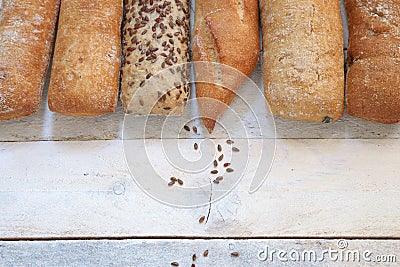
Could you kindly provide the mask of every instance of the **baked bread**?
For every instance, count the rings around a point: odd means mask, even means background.
[[[351,115],[373,121],[384,123],[395,123],[400,121],[400,81],[399,77],[400,61],[400,0],[388,0],[366,1],[346,0],[346,7],[348,15],[349,31],[348,69],[346,91],[347,109],[347,113]]]
[[[50,110],[66,115],[81,116],[99,115],[114,111],[116,106],[119,87],[119,75],[121,55],[120,31],[123,9],[122,0],[105,0],[101,1],[81,0],[63,0],[61,4],[58,30],[53,61],[48,97],[49,106]]]
[[[227,65],[248,76],[253,72],[259,58],[260,50],[258,11],[258,0],[221,0],[217,1],[211,0],[200,0],[196,2],[194,35],[193,40],[193,57],[194,61],[203,61],[214,62]],[[224,112],[235,96],[243,79],[239,74],[237,82],[231,81],[229,87],[223,87],[215,84],[200,82],[196,82],[196,96],[198,100],[200,113],[203,118],[203,122],[211,134],[218,119]],[[210,66],[208,70],[204,71],[204,65],[199,65],[202,67],[195,68],[196,76],[197,80],[210,80],[205,75],[215,75],[215,83],[227,85],[223,76],[232,71],[224,67],[216,65]],[[200,76],[205,76],[204,79]]]
[[[343,36],[339,1],[305,0],[292,1],[286,0],[261,0],[261,18],[263,33],[263,64],[265,96],[274,114],[287,119],[304,120],[318,122],[328,122],[337,120],[342,116],[344,107],[344,75]]]
[[[125,112],[136,115],[159,114],[168,114],[172,111],[176,114],[182,113],[190,92],[187,82],[189,78],[188,66],[176,67],[177,65],[189,62],[190,24],[190,14],[187,0],[160,1],[154,0],[125,0],[125,16],[123,26],[123,50],[124,58],[122,70],[122,92],[121,97]],[[166,82],[172,82],[172,86],[168,88],[162,79],[158,78],[161,74]],[[168,68],[172,68],[171,72],[159,72]],[[150,79],[158,74],[157,78]],[[169,78],[165,77],[170,74]],[[153,83],[150,87],[149,83]]]
[[[41,100],[42,89],[49,63],[59,5],[59,0],[38,0],[28,1],[0,0],[0,108],[0,120],[13,119],[33,114],[38,110]]]

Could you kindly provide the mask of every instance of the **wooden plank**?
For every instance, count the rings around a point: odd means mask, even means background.
[[[279,239],[273,239],[235,240],[231,239],[221,240],[148,240],[138,239],[136,240],[122,240],[74,241],[8,242],[0,242],[0,265],[5,266],[98,266],[171,266],[171,262],[177,262],[181,266],[190,266],[193,262],[197,266],[281,266],[287,265],[304,267],[309,266],[398,266],[400,244],[399,240],[330,240],[318,239],[314,240],[300,239],[285,240]],[[203,256],[205,250],[208,250],[208,257]],[[231,256],[235,252],[239,253],[237,257]],[[196,261],[192,259],[193,254],[196,254]],[[263,253],[266,250],[268,254]]]
[[[0,211],[0,238],[105,237],[109,236],[122,237],[136,236],[141,237],[185,237],[333,237],[340,236],[355,237],[400,237],[399,221],[400,213],[398,168],[400,161],[398,154],[399,140],[328,140],[309,139],[303,140],[278,140],[275,161],[268,179],[256,193],[248,194],[250,177],[246,177],[228,196],[212,204],[209,221],[205,224],[199,224],[198,219],[209,212],[207,206],[191,209],[182,209],[161,204],[142,192],[131,178],[124,161],[122,141],[49,142],[0,143]],[[136,139],[139,147],[144,141]]]

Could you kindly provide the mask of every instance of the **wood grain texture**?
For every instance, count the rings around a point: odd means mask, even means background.
[[[254,194],[248,194],[249,176],[245,178],[230,195],[212,205],[208,224],[199,224],[197,219],[207,214],[208,206],[192,209],[181,209],[163,205],[152,199],[139,189],[131,178],[124,161],[121,141],[0,143],[0,174],[0,209],[2,213],[0,223],[0,237],[5,238],[56,238],[79,237],[183,237],[334,237],[338,236],[379,237],[400,237],[398,225],[400,205],[398,198],[400,191],[400,183],[397,176],[400,159],[398,155],[399,140],[278,140],[274,166],[264,185]]]
[[[44,103],[39,112],[31,117],[0,123],[0,239],[40,238],[167,237],[277,237],[391,237],[400,238],[398,223],[400,206],[398,199],[400,188],[398,176],[400,136],[399,124],[385,125],[345,116],[336,123],[324,124],[276,119],[278,140],[275,163],[267,180],[257,193],[249,195],[248,190],[248,177],[226,198],[212,205],[209,222],[200,225],[197,220],[208,212],[208,208],[180,209],[162,205],[144,194],[133,181],[124,162],[122,136],[123,110],[119,105],[116,113],[90,118],[73,118],[51,113]],[[229,240],[214,240],[209,243],[203,240],[179,240],[178,245],[166,240],[139,240],[134,241],[0,242],[0,265],[14,265],[8,262],[44,263],[49,266],[78,265],[86,259],[89,264],[96,264],[100,259],[105,263],[114,262],[118,265],[141,265],[144,259],[148,260],[150,266],[157,266],[159,258],[162,266],[166,266],[173,260],[186,264],[192,253],[207,248],[218,256],[209,261],[217,266],[224,266],[227,247],[231,248]],[[372,241],[365,246],[372,244],[386,253],[385,247],[392,247],[392,241]],[[247,257],[239,257],[239,266],[260,266]],[[261,87],[262,81],[261,69],[259,65],[251,78]],[[245,244],[236,247],[243,256],[255,246]],[[315,245],[314,241],[294,241],[301,246]],[[283,240],[275,240],[284,247],[292,245]],[[327,246],[330,241],[314,240]],[[247,121],[248,128],[253,127],[253,122]],[[159,135],[155,129],[150,137]],[[237,262],[226,261],[232,267]],[[222,132],[214,132],[218,137]],[[174,245],[179,249],[171,250]],[[307,266],[302,263],[297,266]]]
[[[195,266],[281,266],[285,265],[306,267],[313,266],[379,266],[386,263],[372,262],[379,258],[388,260],[385,266],[395,266],[400,259],[399,250],[400,246],[399,241],[390,240],[386,241],[380,240],[346,240],[349,247],[343,250],[337,248],[339,240],[326,240],[322,239],[310,240],[299,239],[287,240],[276,239],[268,240],[257,239],[251,240],[234,240],[230,239],[224,240],[150,240],[138,239],[136,240],[127,240],[113,241],[109,240],[89,241],[14,242],[0,242],[0,259],[5,266],[23,265],[58,266],[107,266],[170,266],[171,262],[178,262],[180,266],[189,266],[193,263],[191,255],[196,254]],[[277,253],[264,261],[258,260],[258,254],[267,248],[270,252],[273,250],[299,253],[302,260],[286,262],[278,260]],[[343,252],[343,261],[339,257],[335,261],[335,255],[331,260],[327,253],[323,259],[322,252],[329,249]],[[308,258],[307,254],[303,255],[304,251],[315,251],[317,257],[316,261]],[[348,251],[361,254],[360,261],[352,261],[353,254],[348,255]],[[231,252],[239,252],[239,257],[232,257]],[[368,257],[363,257],[363,252],[372,252]],[[202,256],[205,250],[209,251],[208,257]],[[288,255],[283,258],[289,259]]]

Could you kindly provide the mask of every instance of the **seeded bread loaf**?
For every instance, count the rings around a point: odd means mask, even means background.
[[[318,122],[327,122],[338,119],[343,115],[344,101],[344,85],[343,40],[339,0],[326,1],[320,0],[261,0],[261,11],[263,34],[263,58],[264,86],[266,98],[269,103],[274,114],[288,119],[303,120]]]
[[[51,47],[53,40],[59,5],[59,0],[38,0],[28,1],[0,0],[0,108],[0,120],[13,119],[30,115],[36,112],[40,105],[42,90],[43,85],[50,59]]]
[[[101,1],[83,0],[63,0],[61,4],[59,23],[52,68],[48,95],[49,107],[52,111],[71,116],[85,116],[98,115],[114,111],[116,106],[119,87],[119,76],[121,51],[120,38],[120,29],[123,11],[122,0],[105,0]]]
[[[348,15],[349,31],[348,71],[347,76],[347,111],[350,115],[373,121],[384,123],[395,123],[400,121],[400,81],[399,77],[400,63],[400,0],[388,0],[366,1],[346,0],[346,7]]]
[[[198,0],[196,2],[194,35],[193,40],[193,59],[196,61],[206,61],[224,64],[234,68],[248,76],[253,72],[259,58],[260,49],[258,13],[258,0],[221,0],[217,1],[211,0]],[[204,123],[209,132],[213,131],[216,122],[224,112],[235,96],[240,84],[243,81],[239,80],[230,84],[232,88],[226,88],[208,83],[196,83],[196,94],[199,104],[200,114],[202,115]],[[232,72],[224,67],[219,67],[215,65],[210,67],[217,75],[215,81],[220,84],[224,84],[224,72]],[[195,68],[196,73],[200,73],[204,71],[203,64],[200,70]]]
[[[121,98],[124,105],[125,112],[138,115],[145,115],[149,112],[153,114],[169,114],[173,109],[176,115],[183,112],[184,104],[190,94],[188,85],[180,85],[174,86],[166,91],[160,91],[163,85],[146,87],[147,82],[161,71],[176,65],[189,62],[190,24],[190,14],[187,0],[173,0],[169,1],[151,0],[125,0],[125,16],[123,26],[123,50],[124,58],[122,70],[122,93]],[[186,79],[188,75],[185,67],[181,68],[177,67],[170,71],[179,78]],[[165,75],[164,71],[161,75]]]

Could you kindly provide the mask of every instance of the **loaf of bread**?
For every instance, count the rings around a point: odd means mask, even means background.
[[[211,0],[196,0],[195,17],[195,22],[193,42],[193,57],[194,61],[203,61],[214,62],[227,65],[248,76],[253,72],[259,58],[260,48],[258,13],[258,0],[221,0],[217,1]],[[196,82],[196,96],[198,100],[200,113],[203,118],[203,121],[210,134],[213,130],[217,120],[221,117],[235,96],[242,80],[239,74],[237,76],[239,80],[230,83],[229,88],[220,85],[226,85],[224,74],[230,75],[231,71],[223,66],[214,65],[209,67],[209,71],[205,71],[203,75],[209,75],[213,68],[216,76],[215,84],[200,82]],[[204,71],[205,66],[201,65],[195,69],[197,74]],[[200,76],[195,79],[205,80]]]
[[[292,1],[288,0],[261,0],[261,18],[263,33],[263,60],[264,86],[266,98],[274,114],[288,119],[303,120],[318,122],[328,122],[337,120],[342,116],[344,107],[344,75],[343,36],[339,1],[307,0]]]
[[[119,87],[119,76],[121,51],[120,30],[123,12],[122,0],[105,0],[101,1],[83,0],[63,0],[61,4],[58,30],[53,61],[48,97],[49,107],[52,111],[66,115],[79,116],[85,116],[98,115],[114,111],[116,106]]]
[[[50,59],[51,49],[53,40],[59,5],[59,0],[38,0],[28,1],[0,0],[0,108],[0,120],[13,119],[30,115],[36,112],[40,105],[42,90],[43,85]]]
[[[190,16],[188,0],[161,1],[157,0],[125,0],[125,16],[123,26],[123,50],[124,58],[122,70],[122,92],[121,97],[126,113],[139,115],[154,114],[168,114],[173,111],[177,114],[182,113],[190,93],[189,86],[186,82],[189,77],[188,66],[176,67],[177,65],[189,62],[190,58],[189,52],[190,34]],[[165,80],[170,82],[177,77],[178,84],[172,82],[172,88],[166,88],[166,84],[162,84]],[[166,78],[169,73],[176,76]],[[153,83],[150,87],[149,83]]]
[[[346,7],[348,15],[349,31],[349,47],[347,65],[348,66],[346,92],[347,108],[348,114],[369,120],[384,123],[395,123],[400,121],[400,81],[399,77],[400,63],[400,0],[380,0],[372,1],[346,0]]]

